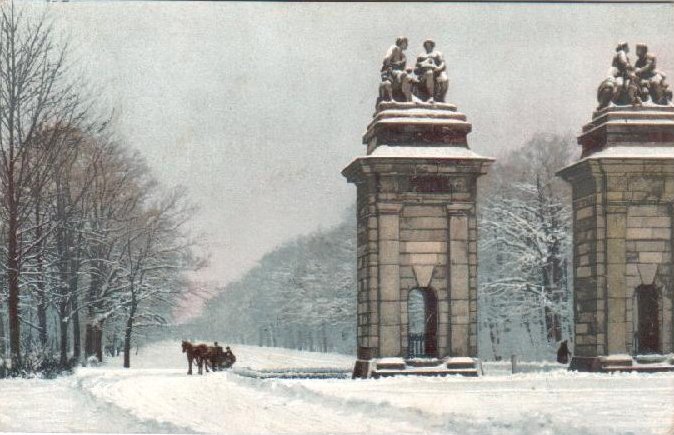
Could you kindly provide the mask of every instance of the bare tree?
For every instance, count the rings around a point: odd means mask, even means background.
[[[7,273],[9,330],[11,359],[14,366],[21,366],[20,343],[20,321],[19,304],[22,244],[21,231],[32,209],[32,191],[47,183],[52,169],[51,163],[70,142],[62,139],[78,129],[86,111],[66,76],[66,48],[57,46],[54,31],[44,18],[32,19],[22,14],[11,1],[0,7],[0,187],[2,195],[1,212],[6,223],[5,234],[7,245],[5,264]]]
[[[149,170],[137,152],[132,152],[113,141],[100,141],[87,154],[92,161],[94,176],[89,190],[85,198],[83,207],[85,211],[87,223],[84,236],[85,268],[89,276],[89,287],[85,296],[87,319],[85,343],[86,356],[95,355],[102,361],[103,329],[106,321],[120,312],[119,300],[124,289],[122,260],[124,243],[133,227],[132,223],[141,210],[149,192],[156,192],[156,183],[148,174]]]
[[[182,272],[195,265],[190,250],[193,243],[184,230],[195,209],[187,202],[186,191],[177,189],[157,199],[150,201],[131,225],[131,229],[126,235],[122,258],[125,275],[125,289],[122,299],[126,317],[124,336],[124,367],[130,367],[130,351],[134,328],[165,324],[166,318],[160,308],[177,304],[179,295],[186,285],[180,278]]]

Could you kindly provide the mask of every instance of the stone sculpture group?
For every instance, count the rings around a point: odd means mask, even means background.
[[[382,81],[380,87],[378,103],[382,101],[389,101],[410,102],[415,101],[438,102],[445,102],[448,85],[448,79],[446,73],[446,65],[442,53],[435,50],[435,42],[429,39],[423,42],[424,52],[418,55],[415,68],[407,68],[405,52],[408,46],[408,39],[404,37],[398,37],[394,46],[390,47],[385,56],[381,70]]]
[[[638,106],[650,100],[655,105],[666,105],[672,102],[672,91],[666,82],[666,74],[656,69],[656,56],[649,52],[646,44],[636,44],[637,61],[632,65],[628,56],[630,46],[625,42],[620,42],[616,48],[616,52],[608,76],[599,86],[597,96],[599,105],[597,111],[606,108],[611,104],[620,105],[634,105]]]
[[[408,102],[445,102],[448,86],[445,61],[441,52],[435,50],[435,42],[429,39],[423,42],[424,52],[418,55],[414,68],[408,67],[405,51],[408,47],[408,39],[400,36],[386,53],[381,69],[381,82],[377,104],[383,101]],[[636,44],[637,59],[633,66],[628,56],[630,46],[625,42],[619,42],[608,76],[600,85],[597,92],[598,111],[612,104],[617,105],[633,105],[637,106],[649,101],[656,105],[669,105],[672,100],[672,92],[666,81],[666,75],[656,68],[656,56],[648,52],[647,44]]]

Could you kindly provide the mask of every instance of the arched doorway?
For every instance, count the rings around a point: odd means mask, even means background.
[[[648,354],[661,353],[660,338],[660,309],[659,290],[653,285],[641,285],[635,291],[635,298],[636,306],[633,313],[636,314],[634,336],[634,348],[637,354]]]
[[[415,288],[409,292],[408,299],[408,357],[412,358],[419,357],[437,357],[437,331],[438,327],[437,298],[433,290],[429,288]]]

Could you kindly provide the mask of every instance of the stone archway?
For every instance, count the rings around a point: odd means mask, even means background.
[[[415,288],[410,291],[408,295],[408,357],[412,358],[419,357],[438,357],[438,342],[437,338],[438,330],[438,301],[435,292],[430,288]]]
[[[658,289],[655,285],[641,285],[635,289],[634,297],[635,301],[634,315],[634,344],[633,348],[636,354],[657,354],[662,353],[661,340],[661,323],[660,319],[661,307],[660,293]]]

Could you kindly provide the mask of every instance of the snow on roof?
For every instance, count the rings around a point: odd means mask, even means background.
[[[612,354],[614,355],[610,355],[601,357],[602,360],[607,362],[614,361],[632,360],[631,356],[627,354]]]
[[[642,146],[619,146],[615,147],[608,147],[600,151],[594,153],[580,160],[603,158],[674,158],[674,147]]]
[[[477,362],[477,360],[471,357],[450,357],[452,358],[448,358],[447,362],[450,363],[460,363],[469,364]]]
[[[397,146],[379,145],[372,153],[365,157],[374,157],[378,158],[382,157],[391,158],[423,158],[474,159],[493,160],[490,158],[482,156],[465,147],[440,146],[432,147],[411,147]]]
[[[377,359],[378,364],[379,363],[386,364],[404,364],[405,362],[403,358],[401,357],[386,357]]]
[[[384,117],[394,115],[412,116],[421,117],[437,117],[441,116],[448,117],[465,117],[465,114],[456,111],[456,109],[419,108],[392,108],[383,111],[377,112],[374,117]]]
[[[402,123],[409,124],[440,124],[442,125],[447,124],[470,125],[465,119],[455,118],[424,117],[393,117],[387,118],[377,119],[375,123],[392,124],[398,124]]]

